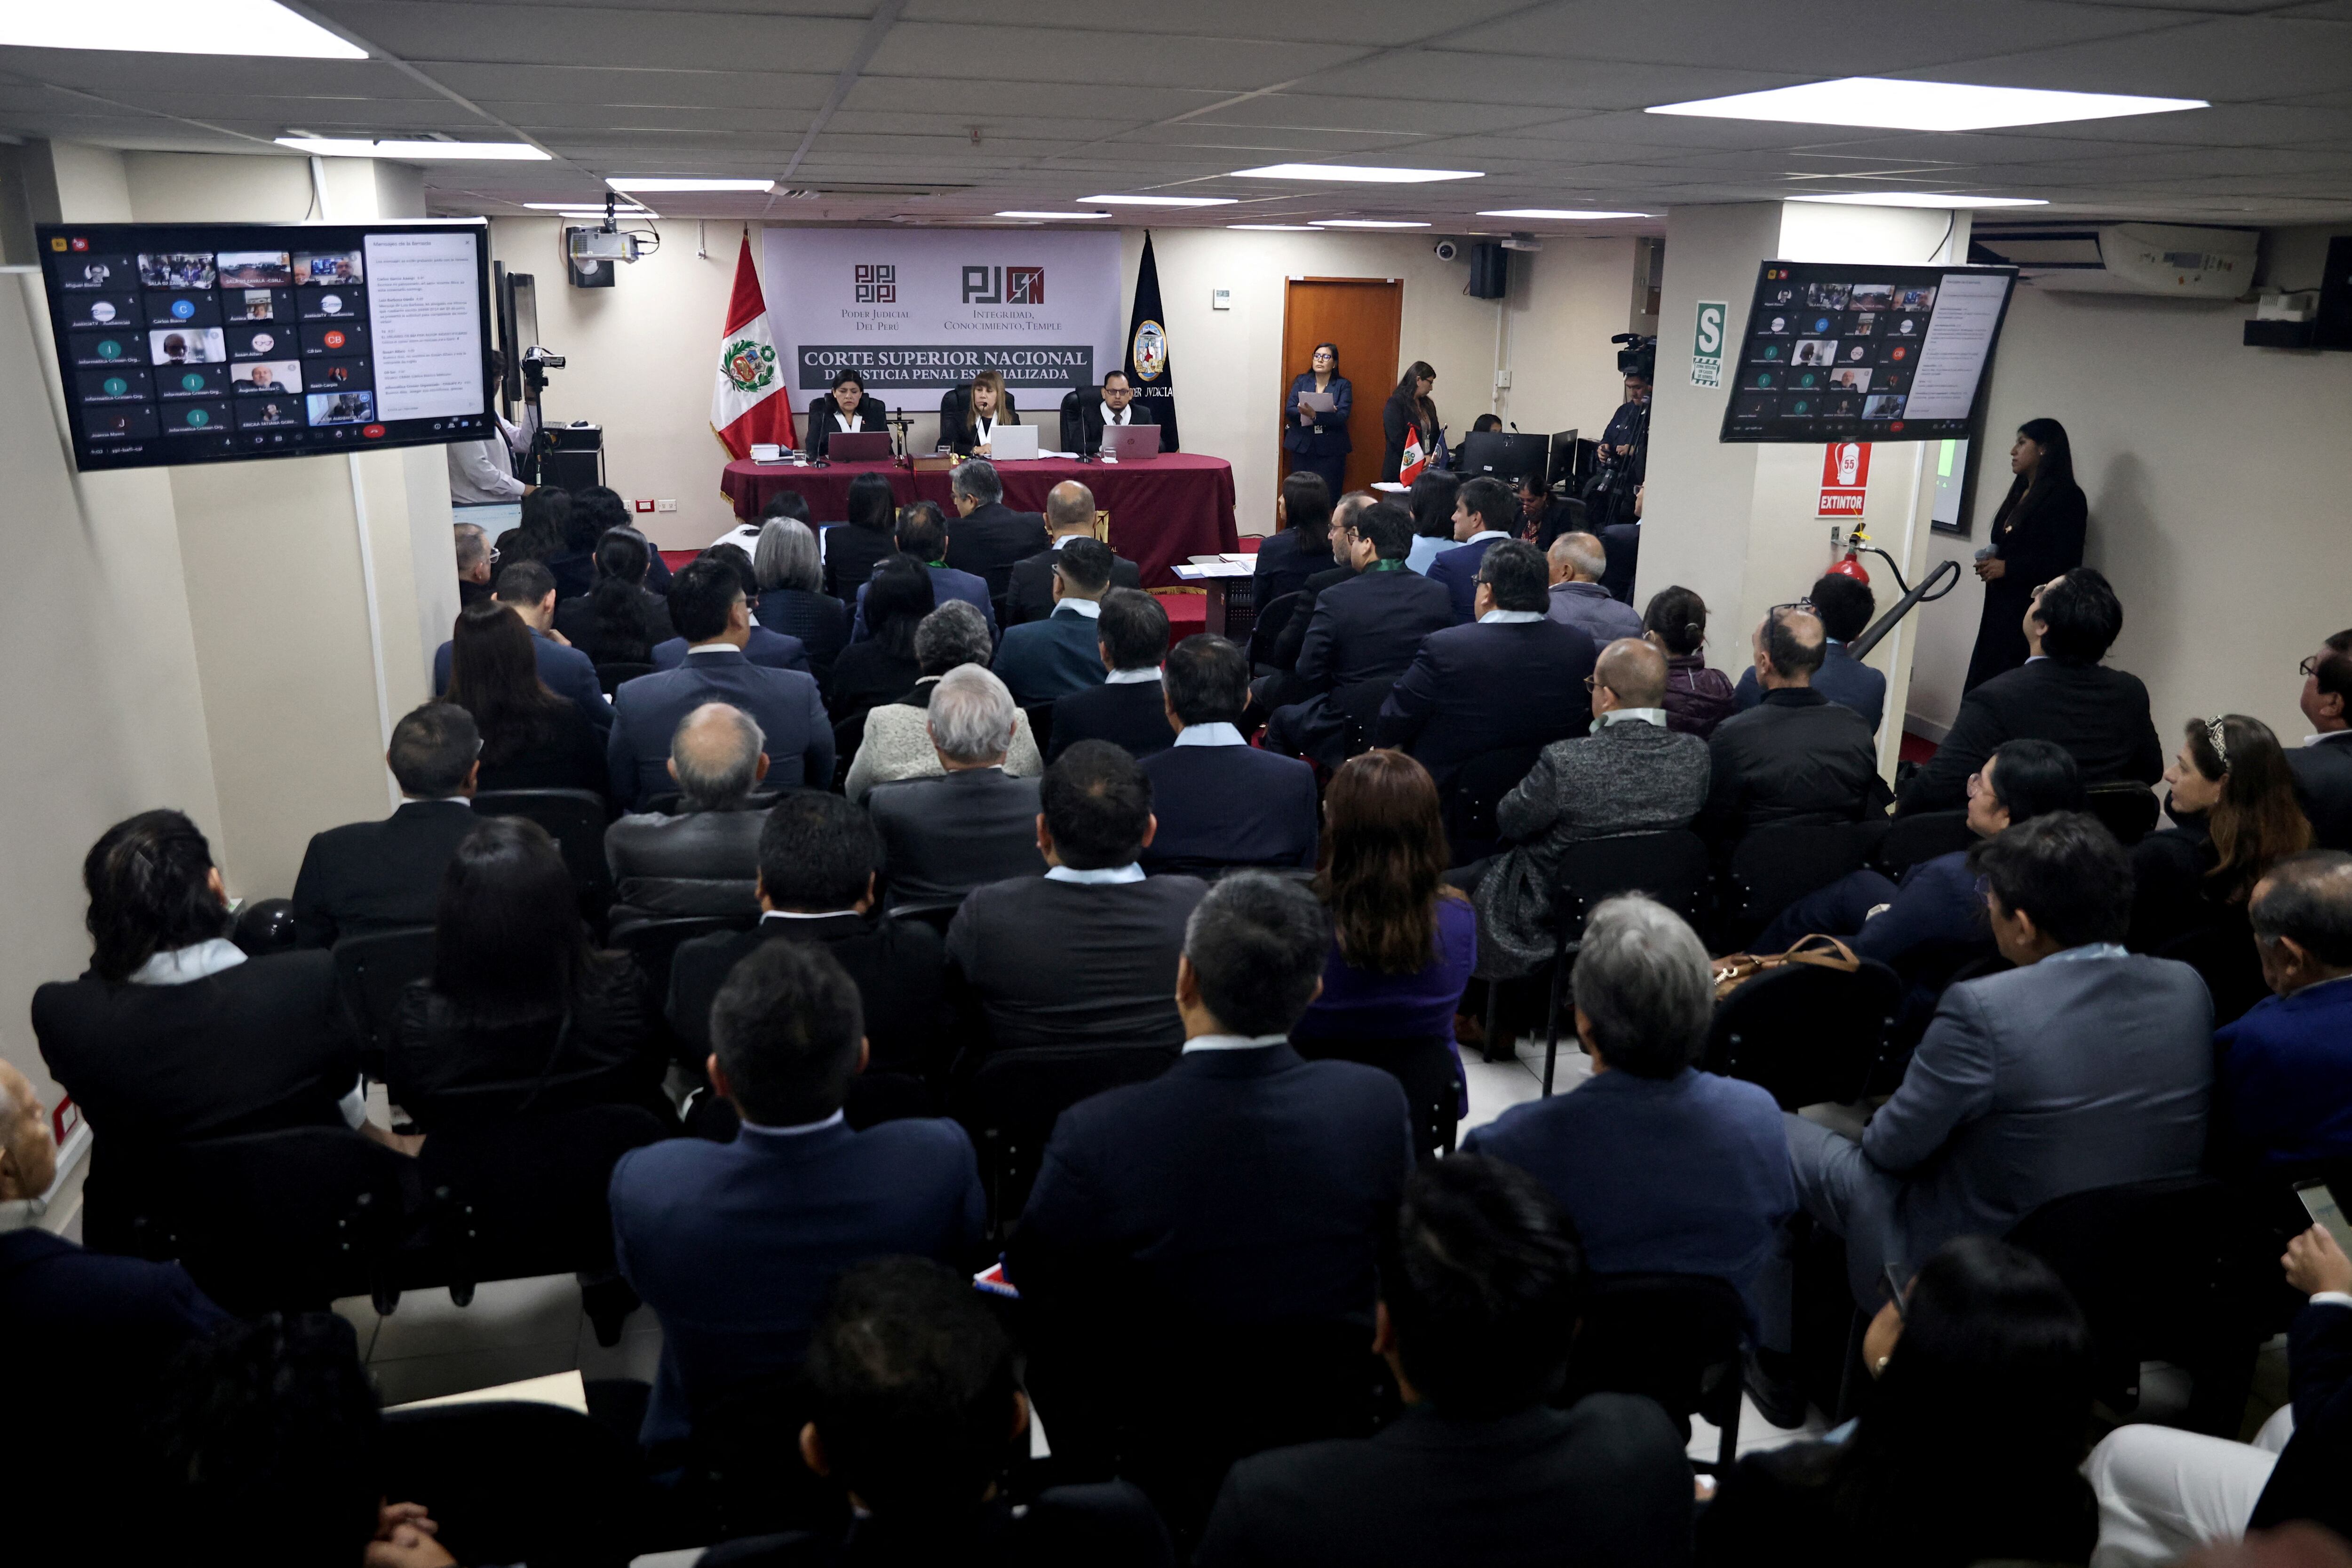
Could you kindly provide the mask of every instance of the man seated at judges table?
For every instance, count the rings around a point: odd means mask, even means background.
[[[459,584],[460,609],[491,596],[493,574],[492,552],[486,531],[478,524],[460,522],[453,526],[455,555]]]
[[[1612,596],[1600,582],[1608,570],[1608,558],[1600,539],[1588,532],[1570,531],[1558,534],[1545,546],[1550,580],[1549,614],[1551,619],[1584,629],[1601,647],[1621,638],[1643,636],[1641,614]]]
[[[2198,1173],[2204,1148],[2212,1076],[2211,1005],[2202,981],[2187,964],[2123,951],[2133,896],[2128,859],[2109,831],[2087,814],[2059,812],[2020,824],[1970,849],[1969,865],[1984,879],[1989,919],[2000,952],[2016,968],[1948,987],[1896,1091],[1871,1118],[1859,1143],[1792,1112],[1783,1117],[1801,1204],[1818,1225],[1844,1238],[1853,1300],[1866,1311],[1877,1310],[1886,1264],[1906,1278],[1948,1240],[1965,1234],[2001,1235],[2043,1204],[2078,1191]],[[1759,1284],[1763,1347],[1776,1352],[1789,1348],[1785,1251]],[[1784,1401],[1759,1394],[1767,1409]]]
[[[2315,849],[2281,859],[2253,889],[2249,909],[2263,976],[2273,994],[2216,1033],[2218,1083],[2232,1153],[2273,1169],[2352,1158],[2352,854]]]
[[[1316,694],[1275,710],[1267,725],[1265,749],[1286,756],[1309,757],[1331,770],[1345,763],[1355,731],[1369,743],[1381,701],[1412,664],[1424,637],[1454,625],[1452,598],[1444,586],[1411,572],[1404,563],[1413,539],[1412,517],[1402,506],[1384,500],[1351,509],[1344,502],[1334,517],[1334,542],[1347,551],[1350,575],[1320,587],[1310,578],[1311,609],[1293,621],[1306,625],[1295,666],[1296,688]]]
[[[830,787],[835,760],[834,735],[814,677],[803,672],[752,667],[741,654],[751,626],[747,598],[734,572],[722,562],[698,559],[677,574],[668,600],[673,620],[689,641],[688,656],[679,668],[624,681],[614,694],[615,719],[607,750],[614,804],[625,811],[653,795],[670,793],[669,748],[680,720],[707,702],[724,702],[744,713],[759,727],[778,787]]]
[[[920,500],[899,510],[895,525],[894,542],[897,552],[924,565],[933,584],[936,604],[961,599],[980,610],[993,639],[999,632],[987,580],[945,563],[950,542],[944,517],[935,503]],[[853,619],[851,643],[864,642],[873,634],[863,613],[868,583],[858,585]]]
[[[680,943],[672,961],[666,1010],[682,1059],[698,1067],[711,1052],[710,1015],[713,999],[740,962],[766,944],[782,941],[823,948],[850,974],[861,997],[870,1060],[851,1089],[846,1110],[852,1126],[868,1125],[866,1091],[891,1075],[916,1075],[942,1067],[944,947],[940,932],[923,921],[879,919],[877,887],[883,842],[867,814],[836,795],[806,790],[789,793],[766,813],[757,845],[759,924],[751,931],[712,933]]]
[[[2305,679],[2298,705],[2315,732],[2287,753],[2298,796],[2319,847],[2352,851],[2352,628],[2329,637],[2319,651],[2305,660],[2301,668]]]
[[[2035,590],[2022,622],[2030,650],[2026,664],[1980,683],[1963,698],[1958,715],[1936,753],[1909,782],[1898,803],[1896,815],[1961,808],[1967,781],[1990,752],[2011,738],[2054,740],[2075,758],[2085,787],[2122,781],[2154,785],[2164,774],[2166,757],[2152,723],[2147,690],[2138,678],[2099,663],[2123,627],[2123,608],[2104,574],[2090,567],[2077,567]]]
[[[1445,586],[1452,596],[1456,623],[1474,620],[1474,595],[1484,554],[1496,544],[1514,538],[1518,507],[1508,485],[1499,479],[1483,476],[1465,481],[1458,493],[1453,524],[1458,547],[1445,551],[1432,561],[1426,572],[1430,579]]]
[[[1846,645],[1869,626],[1876,605],[1870,587],[1845,574],[1832,573],[1816,579],[1805,602],[1821,619],[1826,637],[1824,659],[1810,683],[1828,701],[1859,711],[1875,732],[1884,715],[1885,676],[1850,655]],[[1753,667],[1742,672],[1734,696],[1738,710],[1744,711],[1760,704],[1763,691]]]
[[[1055,611],[1047,618],[1007,628],[992,666],[1012,691],[1015,702],[1024,708],[1050,705],[1062,698],[1102,684],[1103,677],[1097,626],[1102,597],[1111,585],[1113,556],[1108,546],[1088,537],[1071,541],[1052,552]]]
[[[1174,1049],[1184,1039],[1183,1023],[1168,992],[1188,918],[1206,889],[1200,879],[1183,876],[1146,877],[1139,858],[1156,832],[1150,781],[1139,762],[1108,742],[1089,741],[1074,745],[1048,767],[1041,783],[1035,843],[1048,868],[1043,876],[1017,877],[976,889],[967,896],[947,931],[951,991],[978,1008],[991,1047],[1120,1044]]]
[[[951,499],[958,519],[949,526],[945,562],[951,568],[983,579],[989,596],[1004,595],[1013,566],[1048,547],[1045,518],[1037,513],[1015,512],[1003,504],[1003,481],[993,464],[983,458],[969,458],[955,468],[950,478]]]
[[[968,664],[950,671],[933,689],[926,713],[928,731],[944,774],[878,784],[867,795],[866,806],[882,838],[884,873],[890,907],[958,900],[976,888],[1008,878],[1034,878],[1045,869],[1037,830],[1040,781],[1006,774],[1003,765],[1018,716],[1011,695],[994,673]]]
[[[1158,830],[1140,858],[1146,871],[1208,875],[1230,866],[1280,866],[1312,869],[1317,862],[1318,816],[1316,779],[1308,764],[1249,746],[1237,727],[1249,696],[1249,668],[1245,652],[1223,637],[1202,634],[1188,637],[1171,649],[1162,673],[1162,692],[1173,744],[1141,762],[1150,779]]]
[[[1589,1268],[1572,1221],[1533,1178],[1499,1162],[1466,1155],[1421,1168],[1405,1184],[1402,1205],[1383,1227],[1374,1348],[1387,1360],[1406,1411],[1377,1436],[1279,1448],[1240,1460],[1227,1474],[1194,1562],[1202,1568],[1418,1568],[1437,1563],[1665,1565],[1688,1563],[1694,1498],[1682,1436],[1651,1399],[1601,1392],[1558,1408]]]
[[[531,633],[534,659],[541,683],[557,695],[570,699],[601,735],[609,734],[614,720],[613,709],[602,690],[593,660],[552,629],[556,603],[556,586],[552,574],[542,563],[525,559],[499,570],[494,597],[516,613]],[[436,696],[446,695],[453,661],[453,640],[443,640],[435,653],[433,678]]]
[[[858,1131],[847,1127],[843,1106],[868,1053],[859,989],[840,963],[822,947],[790,941],[766,942],[737,964],[710,1007],[710,1084],[736,1110],[741,1128],[730,1142],[676,1138],[624,1153],[608,1184],[616,1268],[662,1325],[661,1362],[640,1435],[655,1469],[674,1468],[698,1413],[749,1381],[797,1367],[826,1289],[843,1269],[869,1258],[904,1254],[971,1267],[983,1232],[986,1205],[971,1142],[954,1121],[900,1118]]]
[[[295,881],[291,901],[298,947],[328,948],[342,938],[430,926],[435,922],[442,876],[458,843],[477,823],[469,800],[475,793],[482,742],[466,709],[436,700],[414,709],[395,724],[384,761],[402,792],[403,803],[387,819],[341,826],[312,836]]]
[[[1004,620],[1006,627],[1045,618],[1055,610],[1054,563],[1058,551],[1072,541],[1095,538],[1095,501],[1089,488],[1075,480],[1064,480],[1049,489],[1044,519],[1051,544],[1016,563],[1008,573]],[[1140,589],[1139,567],[1134,562],[1113,553],[1111,581],[1112,588]]]
[[[1103,375],[1098,397],[1079,396],[1078,410],[1081,422],[1079,451],[1086,454],[1098,453],[1104,447],[1107,427],[1157,425],[1156,416],[1150,405],[1137,402],[1131,382],[1123,369],[1113,367]]]
[[[1823,662],[1825,636],[1820,617],[1800,605],[1780,605],[1769,610],[1753,637],[1754,667],[1765,694],[1759,707],[1727,717],[1708,738],[1711,780],[1703,827],[1712,840],[1727,845],[1762,826],[1852,823],[1883,809],[1891,794],[1878,772],[1875,747],[1869,725],[1853,709],[1830,703],[1810,682]]]
[[[755,911],[756,855],[763,812],[774,796],[755,797],[753,792],[768,774],[770,764],[760,727],[746,714],[725,702],[698,706],[680,721],[672,740],[667,770],[679,793],[675,812],[624,815],[606,828],[604,845],[617,899],[609,919],[614,931],[644,920],[686,916],[748,914]]]
[[[756,613],[759,592],[758,580],[749,554],[736,544],[723,543],[706,548],[698,558],[717,561],[733,570],[754,614],[742,651],[747,662],[765,668],[810,671],[810,665],[805,647],[798,637],[773,630],[758,620]],[[686,658],[689,643],[683,635],[653,645],[651,661],[657,670],[676,668]]]
[[[1541,553],[1522,542],[1504,539],[1485,553],[1477,570],[1474,625],[1450,626],[1425,637],[1412,663],[1380,708],[1375,744],[1407,750],[1444,788],[1463,763],[1487,752],[1542,745],[1588,732],[1591,720],[1586,679],[1593,673],[1597,651],[1589,635],[1548,618],[1548,572]]]
[[[1118,745],[1139,759],[1169,747],[1174,733],[1167,720],[1160,667],[1169,650],[1169,621],[1157,597],[1132,588],[1114,588],[1105,595],[1097,626],[1099,656],[1106,671],[1101,684],[1061,699],[1055,703],[1049,762],[1080,741],[1097,738]]]

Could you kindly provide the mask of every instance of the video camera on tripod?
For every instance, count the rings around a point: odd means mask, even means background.
[[[1651,404],[1643,400],[1630,440],[1613,445],[1583,491],[1589,526],[1595,528],[1635,521],[1634,499],[1645,473]],[[1620,345],[1616,359],[1621,374],[1654,383],[1657,339],[1652,335],[1627,333],[1612,336],[1612,342]],[[1618,429],[1615,419],[1609,428]]]

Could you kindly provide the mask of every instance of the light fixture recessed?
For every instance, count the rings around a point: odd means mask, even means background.
[[[1337,219],[1333,220],[1317,220],[1309,226],[1320,228],[1395,229],[1425,228],[1432,226],[1428,222],[1399,220]]]
[[[0,46],[247,57],[366,59],[368,52],[272,0],[208,0],[199,6],[178,0],[111,0],[109,4],[66,5],[15,5],[0,7]]]
[[[1390,184],[1416,184],[1481,178],[1484,172],[1291,163],[1235,171],[1232,177],[1305,181]]]
[[[773,179],[718,177],[651,177],[622,176],[608,178],[605,183],[613,190],[625,194],[638,192],[656,193],[694,192],[766,192],[774,189]]]
[[[551,155],[541,149],[521,142],[446,142],[425,139],[383,140],[295,136],[277,137],[276,143],[318,156],[382,158],[409,162],[503,161],[549,161]]]
[[[1228,229],[1271,232],[1318,232],[1314,225],[1271,223],[1240,223],[1227,225]]]
[[[2207,100],[1857,77],[1647,108],[1648,113],[1936,132],[1959,132],[2112,118],[2205,108]]]
[[[1115,205],[1152,206],[1176,208],[1195,208],[1226,205],[1236,205],[1237,198],[1225,198],[1137,195],[1100,195],[1078,198],[1086,202]]]
[[[1830,205],[1946,209],[2015,207],[2049,205],[2045,199],[1993,196],[1945,193],[1851,192],[1797,195],[1787,199],[1796,202]]]
[[[993,216],[1003,218],[1050,221],[1067,220],[1088,220],[1108,218],[1113,215],[1098,212],[1026,210],[998,211]]]
[[[1536,208],[1522,208],[1480,211],[1476,216],[1486,217],[1538,220],[1590,220],[1639,218],[1653,216],[1644,213],[1632,212]]]

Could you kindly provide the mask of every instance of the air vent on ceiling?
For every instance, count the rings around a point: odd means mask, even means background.
[[[2179,298],[2235,299],[2253,286],[2259,234],[2254,230],[2162,225],[2003,224],[1979,224],[1971,233],[1970,259],[1979,263],[2016,265],[2021,279],[2046,289],[2168,295]]]

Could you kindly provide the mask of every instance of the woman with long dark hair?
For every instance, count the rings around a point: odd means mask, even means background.
[[[1383,433],[1386,443],[1380,479],[1393,482],[1399,479],[1402,457],[1410,437],[1417,433],[1422,452],[1431,464],[1436,465],[1441,437],[1438,416],[1430,395],[1437,374],[1426,362],[1416,361],[1407,367],[1382,410]]]
[[[674,637],[666,600],[645,586],[655,552],[644,536],[633,529],[610,529],[598,541],[593,553],[594,584],[586,595],[559,602],[554,629],[597,664],[649,664],[653,647]]]
[[[2033,589],[2083,563],[2087,521],[2087,500],[2075,480],[2070,442],[2063,426],[2054,419],[2034,418],[2021,426],[2011,456],[2013,482],[1996,513],[1990,533],[1990,554],[1975,564],[1985,585],[1984,606],[1964,691],[2025,662],[2029,653],[2022,623]]]
[[[607,1101],[641,1104],[671,1121],[658,1087],[666,1064],[646,980],[628,955],[593,951],[579,910],[576,883],[555,843],[542,828],[526,818],[490,816],[462,839],[443,877],[436,923],[431,976],[408,986],[385,1060],[391,1098],[427,1133],[453,1126]]]
[[[494,545],[502,565],[526,559],[547,563],[566,551],[566,530],[573,502],[569,491],[543,484],[524,496],[520,505],[519,525],[499,534]]]
[[[509,607],[492,600],[461,612],[453,633],[451,678],[446,700],[467,710],[482,737],[478,789],[572,788],[605,794],[610,784],[604,747],[588,718],[572,700],[555,694],[540,679],[530,631]]]
[[[1282,447],[1289,456],[1289,472],[1310,471],[1323,479],[1328,497],[1337,498],[1344,491],[1346,461],[1353,447],[1348,426],[1352,410],[1352,385],[1339,371],[1339,345],[1327,342],[1315,346],[1309,369],[1294,376],[1285,401]],[[1334,405],[1328,410],[1309,409],[1300,401],[1307,394],[1330,397]]]
[[[837,733],[861,735],[866,711],[877,705],[896,701],[913,691],[922,673],[916,649],[916,632],[923,620],[938,606],[932,575],[910,556],[893,554],[874,574],[864,602],[871,637],[845,647],[835,660],[830,712]],[[841,752],[842,766],[847,767],[850,752]]]
[[[1696,591],[1673,584],[1653,595],[1643,616],[1643,637],[1667,655],[1668,682],[1664,701],[1669,729],[1706,738],[1719,721],[1734,710],[1737,694],[1729,679],[1703,661],[1708,608]]]
[[[1285,476],[1278,493],[1276,511],[1276,533],[1262,541],[1254,567],[1255,601],[1261,614],[1276,597],[1303,589],[1308,577],[1336,565],[1329,537],[1334,499],[1319,475],[1300,468]]]
[[[1888,1302],[1870,1326],[1863,1358],[1878,1381],[1853,1433],[1842,1441],[1802,1442],[1743,1458],[1700,1521],[1698,1563],[1753,1568],[1900,1563],[1906,1568],[1955,1568],[1992,1559],[2083,1564],[2096,1542],[2097,1518],[2092,1493],[2080,1473],[2092,1405],[2091,1341],[2084,1318],[2053,1270],[2031,1254],[1989,1237],[1966,1237],[1948,1243],[1921,1268],[1902,1302]]]
[[[852,479],[845,499],[846,521],[822,531],[823,591],[852,605],[860,587],[868,581],[876,566],[895,552],[894,536],[898,505],[887,476],[868,471]]]
[[[1454,518],[1463,480],[1456,472],[1432,468],[1418,477],[1410,489],[1407,501],[1414,521],[1414,541],[1406,559],[1408,568],[1424,575],[1436,556],[1458,542],[1454,534]]]

